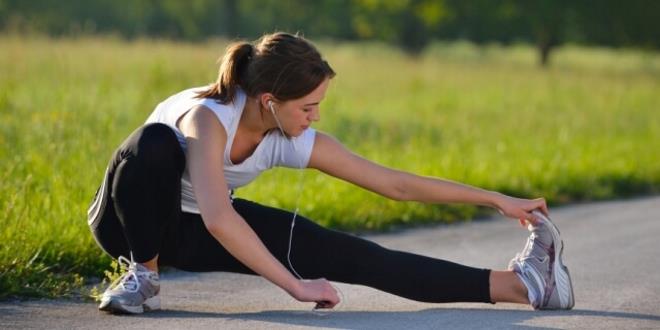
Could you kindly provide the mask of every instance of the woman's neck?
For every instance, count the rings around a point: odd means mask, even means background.
[[[239,123],[239,127],[246,133],[249,135],[262,136],[272,129],[277,127],[277,124],[269,113],[264,115],[257,99],[248,97],[245,104]]]

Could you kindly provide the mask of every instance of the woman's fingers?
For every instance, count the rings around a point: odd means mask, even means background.
[[[519,223],[520,222],[522,227],[526,228],[528,224],[536,225],[538,222],[538,220],[531,214],[527,213],[525,217],[521,219],[519,219]]]
[[[337,291],[326,279],[320,279],[327,284],[325,297],[320,301],[316,301],[316,305],[313,309],[330,309],[336,306],[340,301]]]
[[[340,300],[336,290],[326,279],[320,278],[321,279],[309,280],[301,280],[302,287],[302,291],[299,292],[294,296],[297,300],[305,302],[316,302],[316,308],[331,308],[338,304]]]
[[[524,228],[528,224],[537,225],[537,224],[541,223],[542,219],[541,219],[532,213],[534,212],[523,211],[523,216],[519,217],[519,221]]]
[[[540,211],[544,216],[549,216],[549,213],[546,202],[544,198],[533,199],[529,206],[528,204],[529,209],[525,207],[524,212],[525,214],[524,219],[528,220],[531,223],[535,225],[541,223],[543,220],[538,216],[534,214],[534,211]]]
[[[330,309],[335,307],[337,303],[333,303],[328,301],[320,301],[322,302],[317,302],[316,307],[315,305],[314,309]]]
[[[502,200],[497,208],[500,213],[504,215],[518,220],[522,227],[526,227],[528,224],[539,225],[543,220],[541,215],[538,216],[533,213],[537,210],[548,218],[549,216],[548,208],[544,198],[530,199],[524,199],[509,197]]]
[[[534,206],[532,210],[529,211],[531,212],[535,210],[538,210],[546,216],[549,217],[549,211],[547,207],[547,204],[544,198],[539,198],[534,200]],[[540,222],[540,219],[536,219],[539,220]]]
[[[317,300],[316,303],[317,303],[315,308],[332,308],[338,304],[340,300],[337,290],[324,278],[317,279],[321,284],[323,286],[323,290],[321,295],[321,299]]]

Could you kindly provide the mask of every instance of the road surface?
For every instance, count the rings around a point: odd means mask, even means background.
[[[58,300],[44,300],[0,303],[0,328],[99,329],[131,328],[148,329],[281,329],[314,328],[345,329],[428,329],[447,328],[478,329],[545,328],[549,329],[564,328],[619,329],[653,328],[660,329],[660,196],[635,199],[574,205],[551,210],[551,216],[561,230],[565,243],[564,261],[569,267],[574,283],[576,303],[572,311],[534,311],[528,306],[499,303],[495,305],[468,303],[442,304],[419,303],[361,286],[337,284],[345,299],[335,311],[319,314],[311,311],[312,304],[299,303],[260,277],[225,273],[191,273],[176,271],[164,273],[161,277],[162,310],[137,316],[116,316],[97,312],[95,303]],[[500,269],[506,266],[510,258],[523,247],[527,234],[516,222],[499,217],[461,224],[445,225],[404,230],[395,233],[368,235],[367,238],[386,246],[480,267]]]

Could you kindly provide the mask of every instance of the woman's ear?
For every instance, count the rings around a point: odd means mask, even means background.
[[[260,108],[264,108],[265,109],[270,110],[270,102],[275,102],[276,100],[273,95],[274,94],[268,93],[263,93],[258,97],[258,101],[260,104]]]

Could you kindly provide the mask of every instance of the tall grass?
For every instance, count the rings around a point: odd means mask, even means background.
[[[537,68],[534,49],[523,45],[477,47],[467,43],[435,44],[421,58],[411,58],[381,44],[318,44],[337,72],[323,105],[318,129],[331,133],[356,152],[382,164],[425,175],[439,176],[524,197],[544,196],[553,204],[584,200],[614,198],[659,192],[660,182],[660,54],[567,46],[555,52],[550,69]],[[125,42],[111,38],[49,39],[2,36],[0,44],[0,297],[37,295],[58,296],[69,294],[89,277],[100,276],[111,260],[96,247],[85,222],[86,208],[101,179],[106,164],[114,148],[147,117],[158,102],[179,90],[213,81],[218,68],[215,61],[227,44],[222,41],[194,44],[147,40]],[[440,206],[393,202],[310,170],[305,174],[301,213],[325,225],[352,230],[382,229],[397,224],[451,221],[471,218],[485,210],[463,205]],[[278,168],[261,176],[255,183],[238,191],[238,195],[271,205],[292,209],[297,192],[297,172]]]

